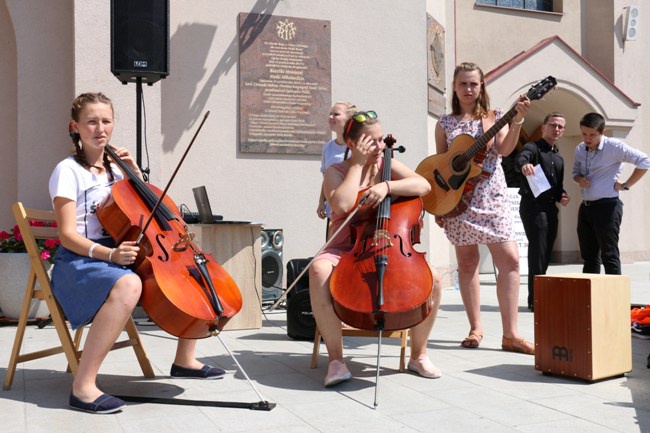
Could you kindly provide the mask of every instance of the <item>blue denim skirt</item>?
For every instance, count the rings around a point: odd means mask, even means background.
[[[124,275],[133,274],[132,270],[119,265],[76,254],[60,246],[55,256],[54,265],[52,269],[52,290],[66,317],[73,329],[86,325],[91,322],[104,303],[116,281]],[[111,239],[101,239],[94,242],[111,248],[115,245]]]

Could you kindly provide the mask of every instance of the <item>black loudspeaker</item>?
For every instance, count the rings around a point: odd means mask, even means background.
[[[307,271],[298,281],[293,288],[287,295],[287,332],[289,337],[298,340],[313,340],[315,335],[316,325],[311,306],[309,290],[309,272]],[[287,288],[291,287],[296,278],[305,268],[310,263],[311,258],[307,259],[293,259],[287,263]]]
[[[151,84],[169,75],[169,0],[111,0],[111,72],[123,83],[136,82],[139,77],[142,82]]]
[[[282,292],[283,262],[282,258],[284,239],[283,231],[280,229],[264,229],[261,233],[261,247],[262,251],[261,255],[262,277],[262,301],[274,301],[280,298]]]

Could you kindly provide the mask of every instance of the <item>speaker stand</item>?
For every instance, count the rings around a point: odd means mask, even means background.
[[[142,102],[143,98],[142,83],[142,77],[138,76],[136,79],[136,164],[142,173],[144,181],[148,181],[148,177],[150,170],[142,167]]]

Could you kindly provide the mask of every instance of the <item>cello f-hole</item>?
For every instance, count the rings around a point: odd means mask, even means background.
[[[157,234],[156,237],[156,242],[159,246],[161,250],[164,254],[163,256],[159,255],[158,254],[158,259],[162,262],[167,262],[169,259],[169,254],[165,248],[161,240],[167,238],[162,234]]]
[[[405,257],[410,257],[413,255],[403,247],[406,245],[402,237],[398,235],[393,235],[394,238],[399,240],[400,250],[401,254]]]

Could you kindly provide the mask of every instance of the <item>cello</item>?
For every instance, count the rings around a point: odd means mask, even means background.
[[[411,328],[425,319],[432,310],[432,295],[433,279],[431,270],[422,253],[413,248],[413,243],[419,243],[422,218],[424,213],[421,197],[402,197],[392,200],[390,194],[383,199],[376,212],[366,207],[351,224],[353,248],[342,255],[331,276],[330,289],[336,314],[344,322],[359,329],[383,331]],[[395,139],[389,134],[385,139],[384,163],[381,182],[391,180],[391,161]]]
[[[125,241],[135,240],[141,248],[132,269],[140,276],[143,286],[140,302],[145,311],[154,323],[167,332],[177,337],[193,339],[206,338],[223,329],[224,325],[242,308],[242,296],[235,282],[225,269],[209,254],[203,252],[192,242],[194,235],[188,229],[172,199],[155,186],[146,183],[121,160],[109,145],[104,149],[129,179],[115,182],[108,200],[99,207],[97,214],[100,221],[117,245]],[[189,146],[182,158],[183,160],[189,150]]]

